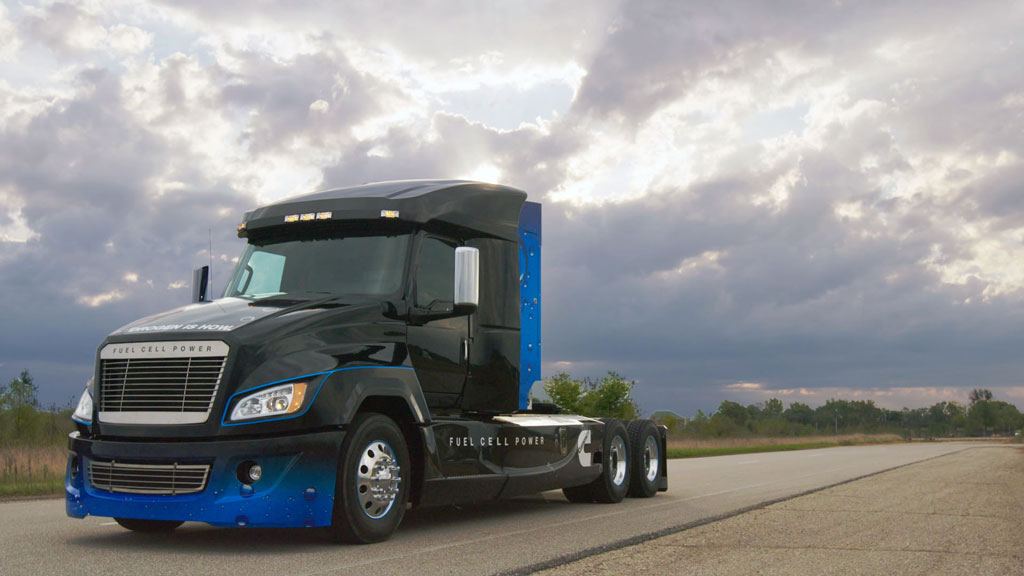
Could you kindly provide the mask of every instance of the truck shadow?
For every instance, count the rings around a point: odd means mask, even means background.
[[[219,528],[199,523],[187,523],[170,534],[148,534],[131,532],[118,526],[104,525],[100,531],[92,530],[86,535],[68,537],[67,544],[97,551],[155,552],[191,554],[208,552],[217,554],[262,555],[290,552],[304,552],[356,547],[336,544],[330,540],[324,529]],[[451,537],[462,534],[457,540],[469,539],[478,534],[477,530],[505,523],[521,527],[520,522],[548,515],[560,517],[567,507],[596,506],[601,505],[571,504],[562,498],[560,492],[553,492],[546,497],[539,495],[465,505],[409,509],[398,530],[388,542],[393,543],[440,542],[452,543]]]

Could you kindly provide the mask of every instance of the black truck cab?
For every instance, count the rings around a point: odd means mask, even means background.
[[[69,516],[105,515],[134,530],[169,530],[190,519],[220,526],[323,526],[345,541],[368,542],[386,539],[398,525],[407,505],[447,504],[492,499],[563,488],[571,500],[618,501],[627,493],[649,496],[666,487],[664,431],[645,421],[620,423],[531,409],[529,391],[540,379],[540,278],[541,208],[518,189],[467,181],[402,181],[331,190],[290,198],[246,213],[237,233],[248,241],[221,299],[207,299],[203,274],[197,276],[194,304],[138,320],[111,333],[98,349],[95,373],[74,416],[79,430],[71,436],[66,488]]]

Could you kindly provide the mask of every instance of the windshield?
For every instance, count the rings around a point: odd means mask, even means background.
[[[398,291],[401,285],[410,234],[397,234],[386,236],[336,236],[308,239],[248,244],[224,296],[263,298],[285,294],[320,293],[338,295],[389,295]]]

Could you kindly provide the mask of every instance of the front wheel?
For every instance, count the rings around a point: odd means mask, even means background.
[[[404,515],[409,496],[411,466],[404,436],[393,420],[381,414],[363,413],[356,417],[343,443],[337,477],[331,531],[332,536],[339,541],[354,543],[372,543],[387,540],[397,528]]]
[[[146,533],[160,533],[171,532],[184,523],[183,521],[168,521],[122,518],[113,518],[122,527],[132,531]]]

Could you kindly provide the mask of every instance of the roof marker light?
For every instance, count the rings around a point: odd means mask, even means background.
[[[399,210],[381,210],[380,217],[383,218],[399,218]]]
[[[301,214],[300,219],[302,221],[309,221],[314,220],[315,216],[315,213],[304,213],[306,214]]]
[[[298,214],[293,214],[291,215],[286,215],[284,218],[284,222],[289,223],[296,222],[300,219]]]
[[[319,212],[317,213],[316,214],[316,219],[319,220],[328,220],[332,218],[332,212]]]

